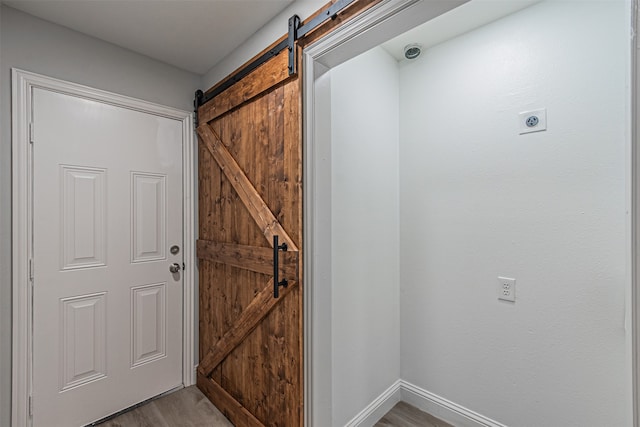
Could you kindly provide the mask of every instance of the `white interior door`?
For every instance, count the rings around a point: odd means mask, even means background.
[[[33,96],[33,223],[34,278],[33,300],[33,426],[75,426],[87,424],[182,384],[182,272],[171,273],[169,269],[174,263],[182,268],[182,125],[179,121],[43,89],[33,89]]]

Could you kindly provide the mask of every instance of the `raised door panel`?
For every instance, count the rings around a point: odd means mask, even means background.
[[[60,326],[61,336],[59,340],[61,344],[60,365],[61,381],[60,391],[64,391],[106,377],[106,354],[107,350],[106,337],[106,292],[95,294],[62,299],[60,303]]]
[[[166,356],[166,333],[167,329],[166,302],[166,283],[136,287],[132,289],[132,301],[131,305],[132,317],[132,368]]]
[[[167,200],[166,191],[166,176],[162,175],[133,172],[131,181],[133,186],[131,190],[132,196],[132,262],[152,261],[166,259],[166,247],[167,243],[166,232]]]
[[[60,165],[62,208],[62,247],[60,252],[62,256],[62,270],[83,268],[106,266],[106,176],[107,172],[105,169]]]

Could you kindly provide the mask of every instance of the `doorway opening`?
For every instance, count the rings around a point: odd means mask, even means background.
[[[386,3],[346,29],[305,50],[306,163],[305,190],[307,249],[307,316],[308,395],[312,425],[370,425],[401,399],[457,425],[509,425],[529,420],[548,425],[630,424],[634,407],[632,389],[631,279],[631,181],[632,80],[631,1],[569,2],[558,1],[502,2],[473,0],[449,11],[440,10],[430,17],[423,3]],[[515,279],[515,302],[502,300],[501,278]],[[420,56],[407,60],[404,49],[419,44]],[[608,396],[603,390],[625,390],[624,398]],[[526,125],[529,117],[538,118],[533,126]]]

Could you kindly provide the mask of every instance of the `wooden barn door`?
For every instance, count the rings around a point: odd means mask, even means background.
[[[289,74],[289,50],[277,50],[288,37],[281,38],[256,58],[267,55],[272,58],[256,68],[247,65],[210,90],[220,93],[198,108],[199,162],[199,233],[198,250],[200,281],[200,361],[197,378],[198,387],[237,427],[258,426],[298,427],[303,425],[302,200],[302,140],[301,49],[381,0],[335,0],[300,24],[294,49],[297,66],[297,74]],[[274,276],[279,276],[277,282],[286,280],[287,286],[277,287],[278,297],[274,297]],[[274,272],[274,257],[278,255],[278,274]]]
[[[301,78],[288,73],[287,52],[283,51],[226,91],[199,108],[199,240],[197,245],[200,276],[200,360],[197,385],[236,426],[282,426],[293,427],[302,425],[303,380],[302,301],[301,279],[302,213]],[[279,297],[274,297],[274,236],[280,246],[286,243],[286,250],[279,250],[278,281],[287,280],[287,286],[278,286]]]

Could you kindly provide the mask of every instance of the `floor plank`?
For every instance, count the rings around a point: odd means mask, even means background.
[[[382,419],[376,423],[374,427],[453,427],[453,426],[404,402],[398,402]]]
[[[157,399],[100,424],[97,426],[104,427],[234,427],[223,415],[195,386],[191,386]],[[373,427],[454,427],[449,424],[404,402],[399,402],[381,419]]]
[[[223,427],[234,427],[222,414],[195,386],[191,386],[152,401],[98,425],[102,427]]]

